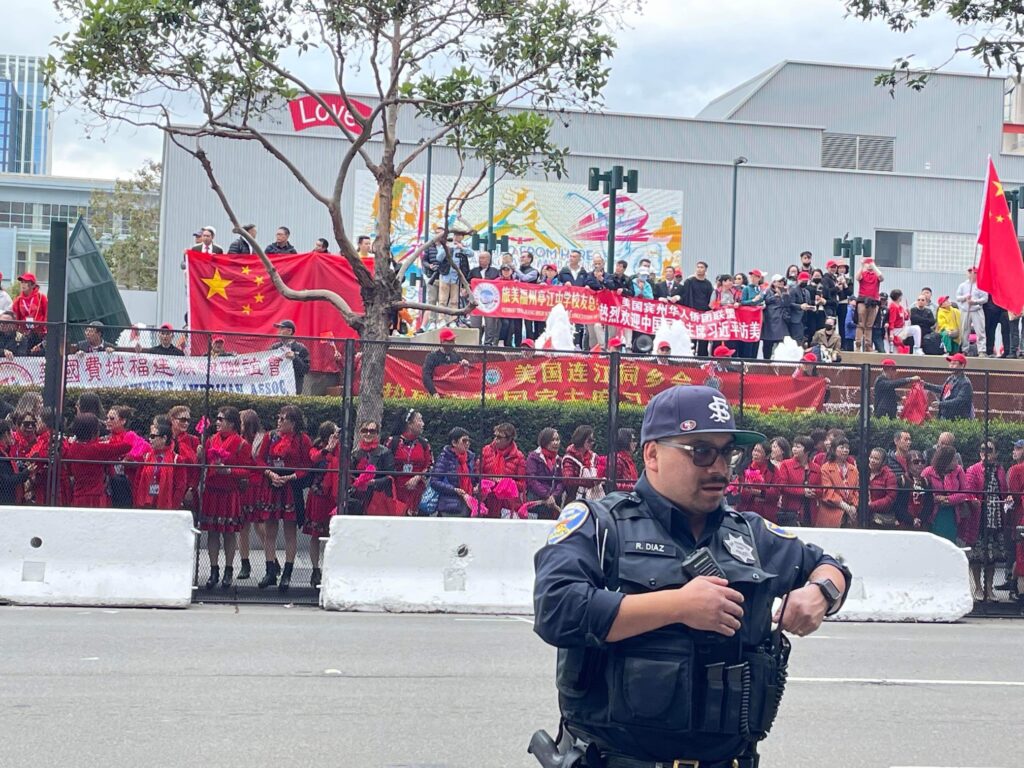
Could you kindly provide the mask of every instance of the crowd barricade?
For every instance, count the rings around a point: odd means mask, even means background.
[[[67,493],[67,431],[83,393],[96,393],[102,409],[97,416],[105,428],[111,406],[131,408],[125,427],[145,442],[155,418],[187,405],[189,422],[175,425],[175,437],[196,446],[214,432],[219,407],[254,410],[262,432],[269,436],[284,405],[297,405],[305,416],[304,430],[314,442],[322,429],[337,431],[334,463],[312,461],[302,484],[303,509],[296,510],[297,543],[290,591],[257,588],[269,559],[282,566],[294,546],[286,526],[277,526],[267,547],[264,501],[250,494],[233,567],[236,578],[248,553],[251,575],[226,588],[210,582],[209,534],[201,536],[194,581],[203,599],[315,599],[322,544],[333,514],[414,517],[438,514],[424,501],[454,427],[465,430],[474,459],[466,501],[455,512],[483,521],[554,519],[565,502],[630,488],[643,463],[638,437],[644,406],[653,394],[674,384],[716,386],[733,405],[738,426],[763,432],[770,441],[782,437],[790,459],[795,436],[813,437],[817,466],[826,464],[824,445],[829,428],[843,431],[857,475],[855,487],[838,488],[835,475],[791,478],[755,476],[748,455],[738,458],[728,500],[786,525],[936,532],[967,551],[978,592],[1006,580],[1016,553],[1022,505],[1002,478],[996,491],[971,471],[987,441],[994,441],[998,463],[1007,470],[1013,463],[1013,442],[1024,437],[1024,394],[1013,371],[967,370],[974,396],[958,410],[936,408],[950,375],[915,356],[897,355],[896,416],[878,398],[882,366],[846,363],[746,360],[737,355],[695,358],[656,348],[655,338],[631,333],[620,351],[569,351],[464,344],[468,329],[459,329],[458,343],[435,367],[427,364],[442,346],[394,336],[387,344],[327,338],[299,338],[310,358],[299,388],[293,357],[272,348],[280,339],[252,334],[170,331],[171,345],[182,353],[160,354],[161,329],[105,329],[98,349],[78,350],[86,329],[69,325],[65,372],[60,378],[61,420],[40,404],[46,369],[40,356],[1,360],[3,401],[10,408],[16,441],[10,455],[30,478],[17,486],[17,503],[76,503]],[[957,460],[973,485],[962,488],[964,498],[946,506],[921,478],[944,432],[951,432]],[[350,457],[359,449],[361,421],[381,412],[376,437],[391,455],[390,467],[374,466],[374,479],[391,478],[385,503],[364,491],[366,464]],[[199,524],[204,518],[203,480],[210,472],[209,457],[201,450],[181,463],[194,493],[178,502]],[[566,463],[567,446],[577,438],[573,454],[587,460],[547,498],[540,491],[563,473],[547,463],[539,438],[558,432],[558,462]],[[75,456],[75,464],[103,464],[107,475],[138,477],[160,464],[135,454],[116,460]],[[381,384],[361,392],[361,371],[368,361],[384,365]],[[870,462],[872,449],[880,449],[889,468],[902,460],[904,472],[878,473]],[[414,412],[423,418],[422,432],[402,448],[407,418]],[[787,490],[803,494],[810,488],[813,500],[786,510],[780,500]],[[856,500],[839,514],[821,514],[825,497]],[[521,456],[503,456],[503,434],[512,434]],[[901,433],[910,433],[909,453],[892,456]],[[265,484],[263,468],[248,466],[253,485]],[[31,441],[32,420],[47,437]],[[756,493],[758,485],[770,485],[770,493]],[[499,322],[499,339],[508,335]]]

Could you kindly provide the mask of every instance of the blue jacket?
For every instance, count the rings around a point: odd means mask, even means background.
[[[848,305],[847,312],[844,324],[844,338],[849,339],[856,339],[856,328],[857,324],[856,317],[856,304],[852,303]]]
[[[462,514],[468,516],[468,509],[455,489],[459,488],[458,469],[459,463],[454,451],[450,445],[445,445],[435,462],[430,481],[430,486],[439,494],[437,511],[439,515]],[[471,477],[476,485],[474,474],[476,470],[475,463],[475,455],[471,450],[468,454],[468,465]]]

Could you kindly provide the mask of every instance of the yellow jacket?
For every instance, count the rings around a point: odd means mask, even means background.
[[[938,333],[946,332],[952,334],[957,334],[961,329],[961,314],[959,308],[947,307],[941,307],[937,309],[935,331]]]

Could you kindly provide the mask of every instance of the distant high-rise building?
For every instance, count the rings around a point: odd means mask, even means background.
[[[50,108],[44,106],[47,96],[43,73],[44,58],[38,57],[0,54],[0,172],[40,175],[49,174],[51,169],[53,127]]]

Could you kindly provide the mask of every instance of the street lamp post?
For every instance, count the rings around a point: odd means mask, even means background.
[[[747,158],[743,156],[739,156],[733,160],[732,189],[731,224],[730,263],[730,275],[734,275],[736,268],[735,262],[736,244],[737,193],[738,173],[739,166],[748,162]]]
[[[596,191],[603,186],[603,192],[609,195],[608,226],[608,247],[606,269],[610,271],[614,269],[616,215],[617,211],[616,192],[625,186],[628,193],[635,194],[638,189],[638,171],[632,168],[627,173],[622,165],[617,165],[602,173],[598,167],[589,167],[588,186],[589,191]]]

